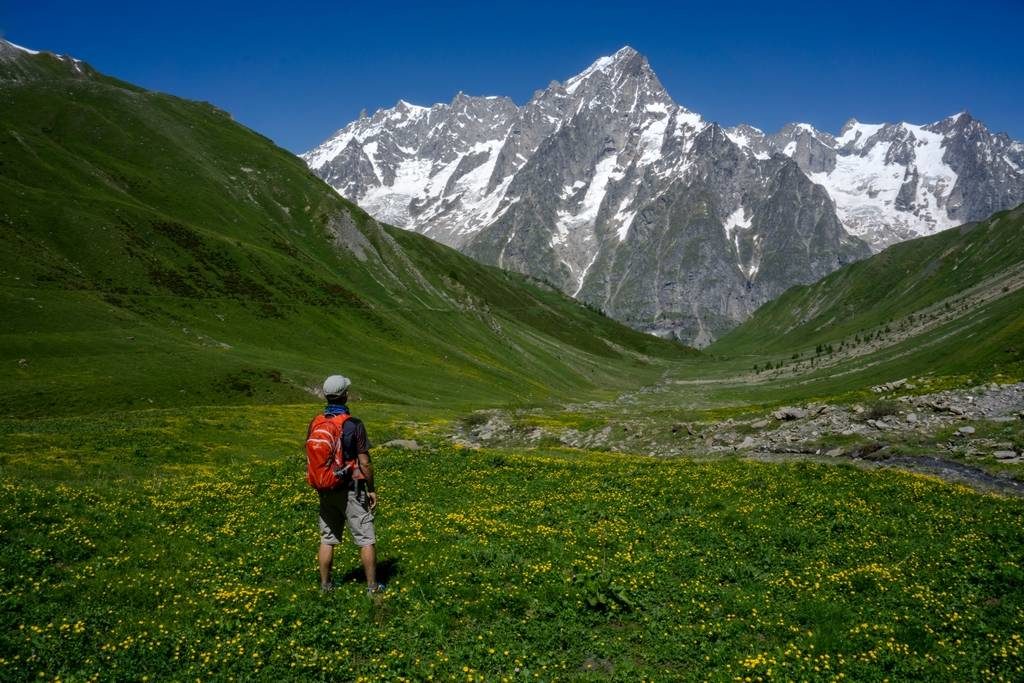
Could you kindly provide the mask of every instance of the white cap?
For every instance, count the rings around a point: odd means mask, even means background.
[[[324,380],[323,387],[323,392],[325,396],[339,396],[345,392],[351,385],[351,381],[346,377],[339,375],[331,375]]]

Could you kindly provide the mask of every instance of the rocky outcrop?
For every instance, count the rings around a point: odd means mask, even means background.
[[[1017,443],[992,427],[1021,423],[1024,418],[1024,383],[985,385],[921,395],[910,394],[913,385],[905,380],[891,390],[900,394],[869,405],[816,403],[778,408],[765,417],[686,423],[665,423],[648,414],[625,412],[603,424],[598,422],[586,429],[530,426],[530,411],[520,411],[514,417],[502,411],[478,411],[451,434],[452,441],[465,447],[528,446],[544,441],[574,447],[666,456],[705,457],[738,455],[765,460],[783,460],[795,458],[832,459],[930,472],[951,480],[1016,495],[1024,495],[1024,454]],[[583,411],[590,415],[600,414],[609,404],[566,406],[568,412]],[[993,473],[985,471],[984,466],[993,464],[1005,469]],[[630,404],[629,395],[618,398],[616,407]],[[1006,470],[1006,465],[1023,468]]]

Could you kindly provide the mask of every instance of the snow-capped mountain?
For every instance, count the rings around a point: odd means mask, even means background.
[[[754,154],[780,153],[792,158],[813,181],[825,187],[835,202],[839,218],[849,232],[867,241],[876,251],[894,243],[983,218],[1024,201],[1024,145],[1003,134],[992,135],[982,123],[963,112],[931,124],[863,124],[851,118],[836,137],[806,124],[790,124],[773,136],[746,125],[728,129],[729,138]]]
[[[701,346],[795,283],[813,282],[843,264],[870,254],[869,246],[844,230],[842,218],[851,230],[871,238],[889,228],[871,223],[872,210],[854,202],[859,190],[879,204],[878,216],[914,216],[913,229],[899,225],[894,229],[928,231],[920,222],[934,219],[934,209],[974,210],[963,197],[975,195],[957,176],[937,176],[929,164],[935,151],[894,133],[868,133],[852,123],[838,139],[798,123],[771,137],[747,125],[726,130],[677,104],[668,95],[643,56],[627,46],[562,83],[553,82],[520,107],[507,98],[456,96],[451,103],[420,108],[405,102],[354,121],[303,157],[317,174],[380,220],[421,232],[487,262],[542,278],[634,327]],[[888,196],[852,161],[863,158],[872,164],[884,146],[885,152],[906,148],[899,173],[907,175],[911,156],[918,179],[899,206],[889,209]],[[1016,190],[1000,176],[986,202],[997,205]]]

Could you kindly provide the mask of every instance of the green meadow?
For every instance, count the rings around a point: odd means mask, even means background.
[[[426,442],[420,451],[378,449],[380,564],[390,586],[380,599],[367,599],[354,547],[341,546],[335,567],[342,587],[330,595],[317,592],[315,494],[305,486],[301,440],[312,405],[136,411],[99,417],[0,421],[3,462],[0,562],[0,678],[7,680],[285,680],[576,680],[1019,680],[1024,673],[1023,501],[1002,499],[913,475],[807,463],[763,464],[730,459],[707,463],[571,450],[471,450],[454,448],[438,436],[456,416],[442,411],[409,412],[378,404],[358,405],[374,440],[415,436]]]

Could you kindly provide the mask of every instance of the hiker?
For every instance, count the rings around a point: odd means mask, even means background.
[[[367,593],[373,595],[386,587],[376,579],[376,563],[374,513],[377,503],[373,468],[369,453],[370,446],[363,422],[350,415],[347,405],[350,380],[342,375],[331,375],[324,381],[323,390],[327,403],[326,410],[312,420],[307,431],[307,482],[318,491],[320,542],[318,556],[321,592],[333,591],[332,572],[334,546],[340,544],[346,522],[354,543],[358,546],[367,584]]]

